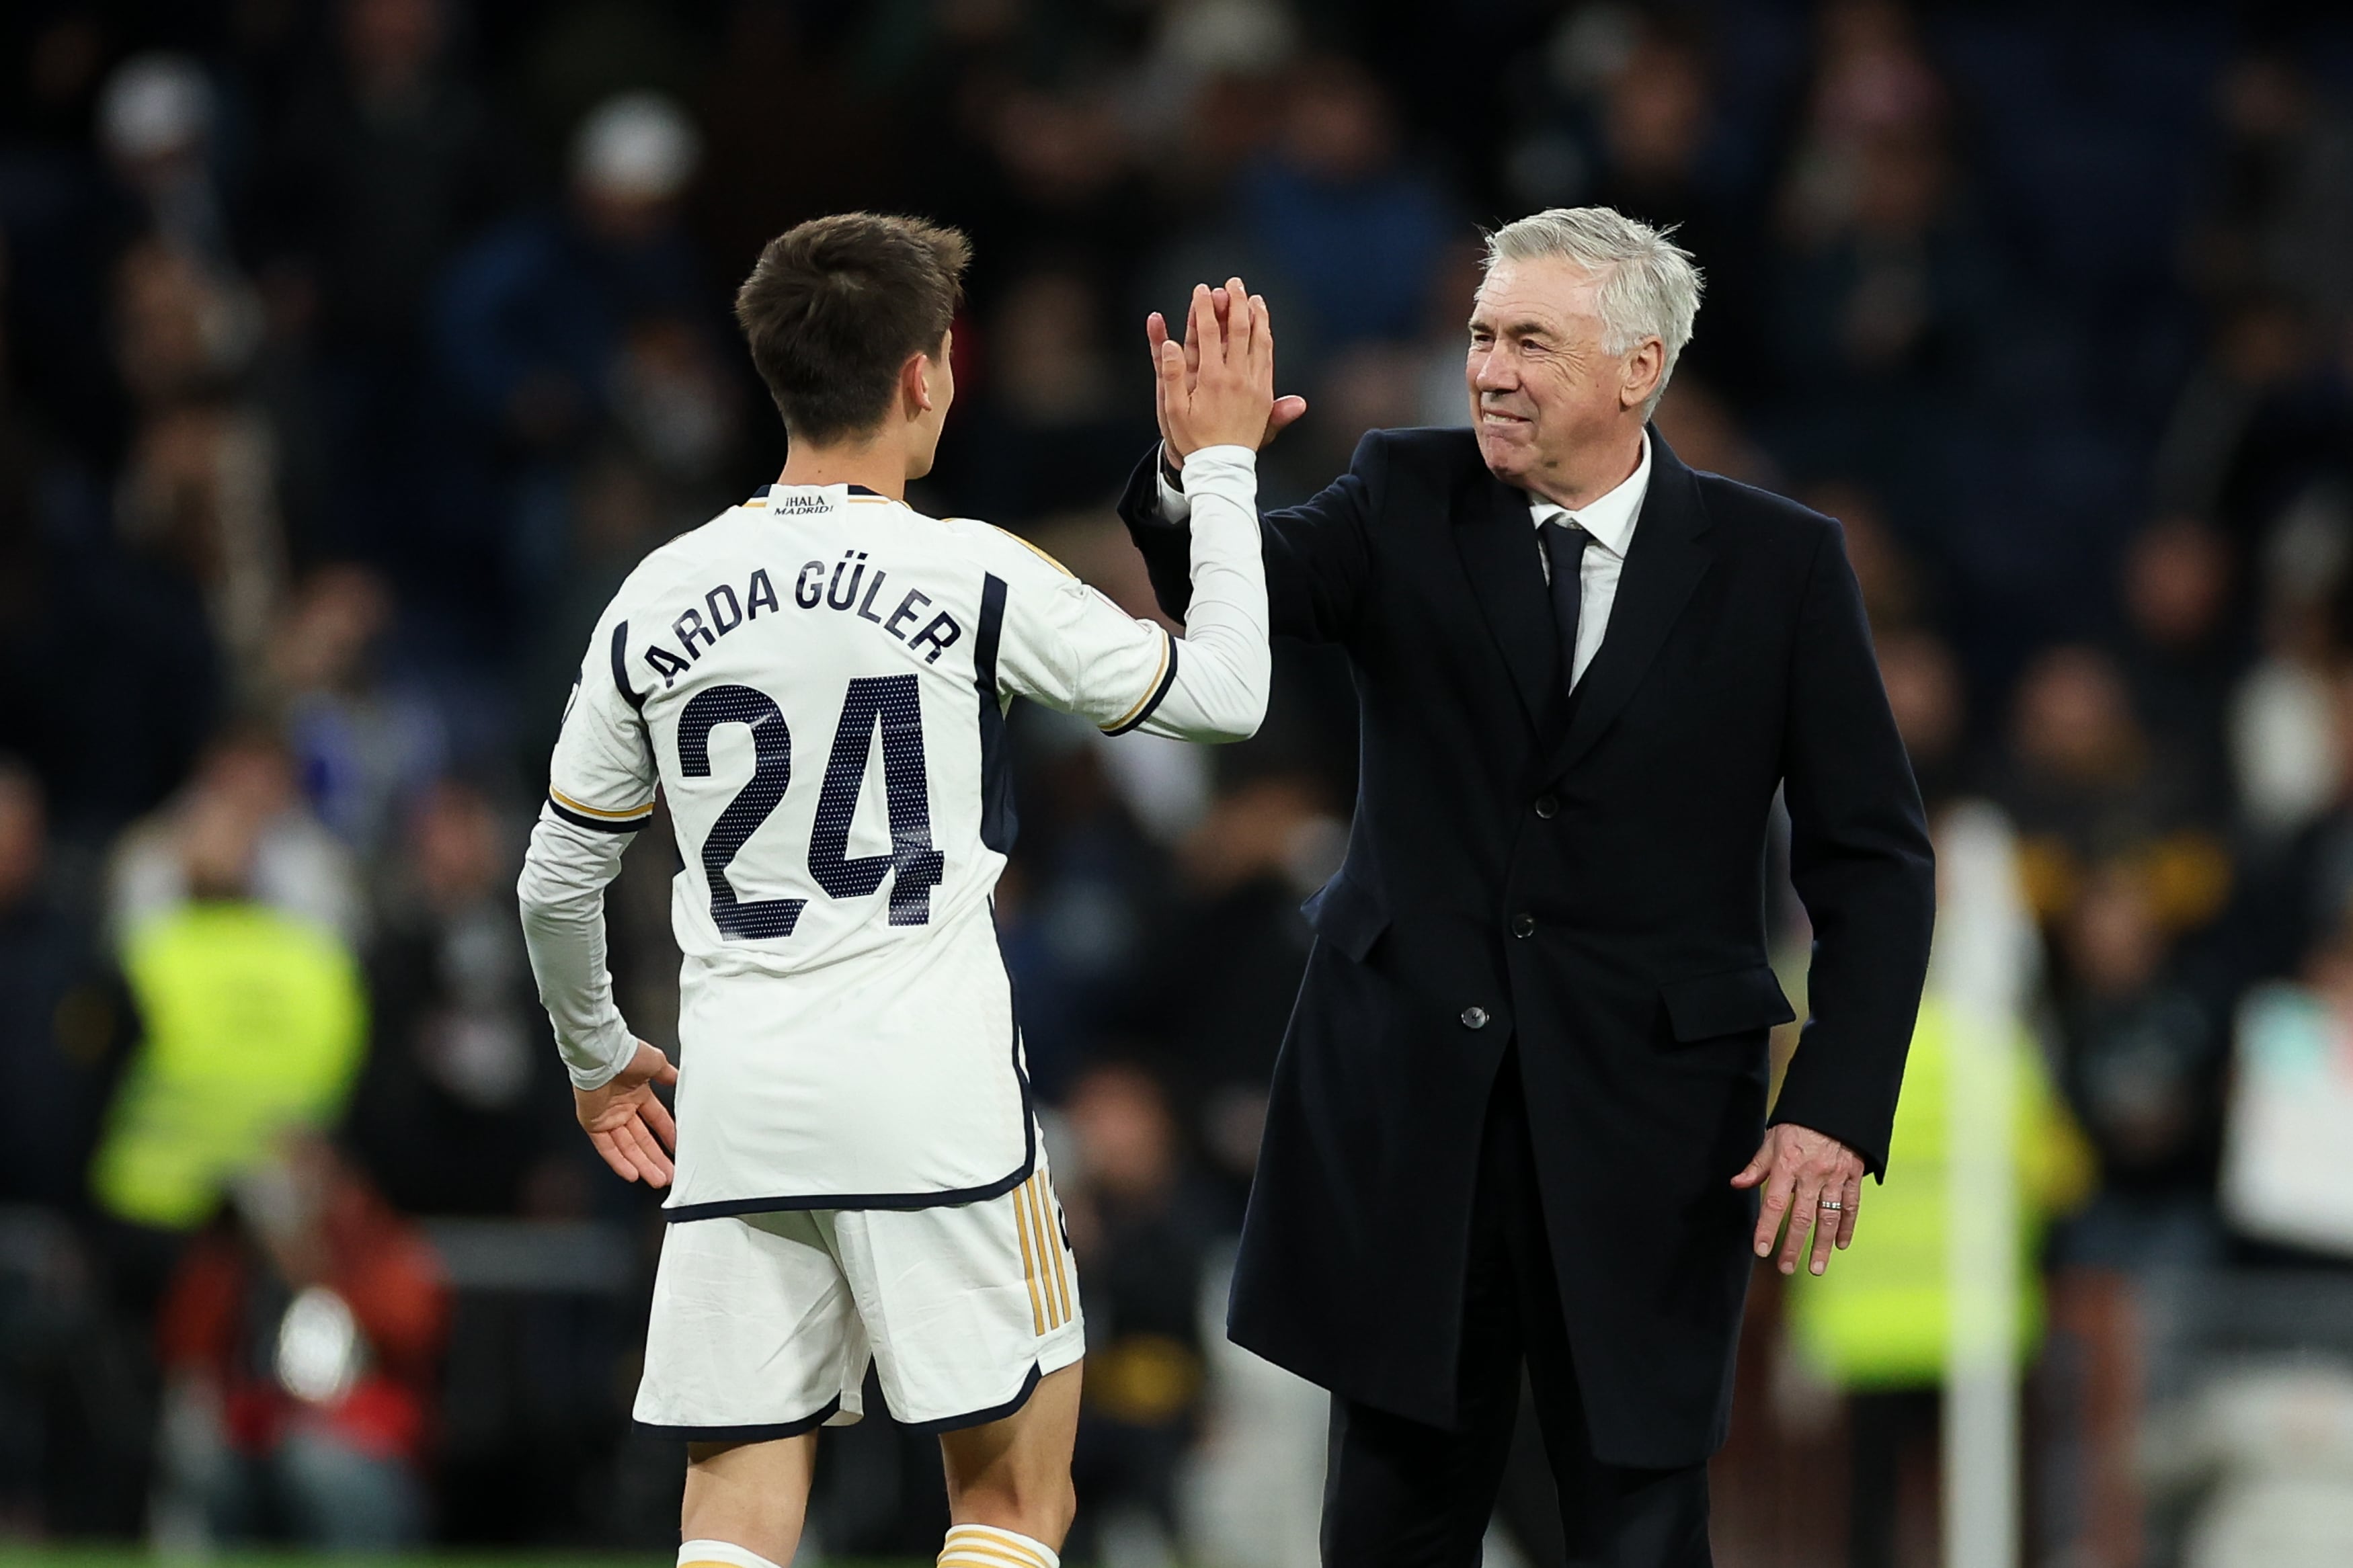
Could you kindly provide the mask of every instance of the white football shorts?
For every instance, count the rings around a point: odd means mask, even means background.
[[[892,1415],[916,1429],[945,1431],[1001,1419],[1019,1410],[1041,1377],[1080,1361],[1085,1345],[1076,1270],[1041,1149],[1034,1175],[1007,1194],[973,1204],[908,1210],[777,1211],[680,1222],[667,1227],[653,1294],[644,1371],[633,1414],[638,1422],[693,1441],[764,1441],[860,1419],[865,1373],[871,1360]]]

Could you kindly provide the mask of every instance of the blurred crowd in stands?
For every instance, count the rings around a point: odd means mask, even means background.
[[[768,236],[830,209],[920,211],[975,237],[955,419],[917,504],[1016,527],[1142,614],[1149,590],[1107,504],[1154,437],[1141,318],[1238,270],[1273,304],[1283,384],[1312,406],[1263,467],[1271,500],[1310,494],[1371,426],[1465,422],[1461,346],[1482,223],[1588,202],[1674,224],[1709,277],[1705,310],[1657,422],[1684,460],[1794,495],[1843,520],[1898,717],[1931,807],[1998,806],[2039,959],[2019,1031],[2020,1181],[2031,1218],[2031,1561],[2227,1563],[2230,1411],[2262,1431],[2267,1384],[2171,1390],[2220,1402],[2147,1468],[2137,1432],[2166,1375],[2146,1325],[2178,1281],[2267,1269],[2310,1283],[2353,1253],[2353,26],[2293,6],[1482,0],[216,0],[178,5],[22,0],[0,16],[0,1536],[661,1546],[674,1530],[678,1455],[626,1420],[659,1215],[588,1156],[525,964],[511,891],[556,720],[596,613],[640,554],[773,478],[785,444],[731,328],[731,292]],[[1074,1562],[1289,1563],[1269,1539],[1311,1541],[1318,1407],[1240,1367],[1217,1335],[1219,1274],[1248,1186],[1263,1089],[1310,936],[1296,907],[1336,863],[1354,781],[1345,668],[1287,647],[1262,736],[1218,753],[1017,714],[1022,837],[998,908],[1084,1275],[1091,1339]],[[1726,1563],[1932,1561],[1937,1348],[1887,1331],[1939,1320],[1941,1085],[1969,1069],[1965,1027],[1930,1007],[1892,1177],[1852,1258],[1883,1247],[1884,1292],[1813,1301],[1760,1278],[1746,1399],[1718,1505]],[[936,1457],[879,1420],[828,1436],[814,1531],[831,1552],[926,1555],[937,1541]],[[659,829],[638,842],[608,904],[621,1003],[638,1033],[674,1047],[673,847]],[[2351,1514],[2353,1373],[2269,1390],[2334,1412],[2306,1505]],[[1854,1453],[1851,1518],[1791,1521],[1773,1477],[1804,1444]],[[1506,1493],[1524,1556],[1543,1562],[1541,1510]],[[1806,933],[1794,904],[1772,911],[1798,986]]]

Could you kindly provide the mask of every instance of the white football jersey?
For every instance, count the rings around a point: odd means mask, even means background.
[[[674,1220],[778,1208],[910,1207],[974,1201],[1012,1189],[1032,1173],[1036,1134],[1011,989],[992,922],[991,897],[1015,832],[1004,715],[1016,694],[1088,717],[1104,729],[1232,739],[1254,731],[1266,701],[1266,619],[1250,454],[1216,447],[1189,460],[1198,591],[1187,640],[1130,616],[1015,535],[967,519],[934,519],[853,487],[776,487],[651,552],[601,617],[562,729],[522,890],[535,969],[577,1083],[603,1082],[635,1047],[611,1003],[601,937],[560,916],[611,877],[620,837],[650,820],[658,787],[666,798],[684,868],[674,882],[671,919],[682,956],[677,1175],[669,1205]]]

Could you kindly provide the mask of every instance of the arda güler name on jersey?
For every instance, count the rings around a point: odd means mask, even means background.
[[[885,587],[890,573],[880,565],[870,568],[868,552],[852,549],[833,563],[829,575],[824,560],[806,562],[794,580],[792,601],[799,610],[847,613],[880,626],[881,633],[917,649],[928,648],[924,662],[934,663],[964,635],[960,624],[946,611],[936,611],[912,633],[905,629],[921,619],[934,601],[918,588],[906,591],[892,606]],[[645,649],[642,657],[668,687],[721,637],[765,614],[781,614],[781,605],[767,569],[754,570],[741,595],[729,582],[712,586],[703,596],[703,608],[684,609],[670,625],[681,653],[657,642]]]

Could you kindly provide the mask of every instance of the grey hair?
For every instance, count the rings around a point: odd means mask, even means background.
[[[1621,355],[1653,335],[1662,342],[1663,363],[1658,385],[1642,410],[1646,419],[1654,412],[1683,350],[1690,341],[1704,287],[1703,276],[1690,253],[1670,240],[1672,228],[1661,229],[1603,206],[1549,209],[1518,219],[1487,235],[1485,266],[1490,272],[1498,262],[1550,259],[1568,262],[1597,279],[1596,309],[1603,325],[1603,352]]]

